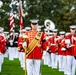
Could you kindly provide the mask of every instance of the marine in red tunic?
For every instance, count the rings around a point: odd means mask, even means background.
[[[1,33],[0,36],[0,54],[4,54],[4,53],[6,49],[6,42],[4,36],[3,37]]]
[[[40,69],[41,69],[41,59],[42,59],[42,54],[44,49],[43,48],[44,33],[43,32],[40,32],[38,31],[38,22],[39,20],[34,19],[29,21],[31,21],[31,27],[32,29],[29,31],[26,32],[26,34],[28,36],[28,39],[27,39],[28,41],[27,41],[27,52],[28,52],[28,49],[29,51],[32,51],[28,53],[28,55],[27,55],[27,59],[26,59],[27,75],[40,75]],[[33,42],[32,40],[34,40]],[[38,38],[37,37],[38,37]],[[32,46],[32,47],[31,46]],[[31,47],[31,48],[30,47]],[[30,49],[29,49],[30,48]],[[26,54],[27,54],[27,53]]]
[[[53,36],[50,38],[49,38],[51,49],[51,53],[57,53],[58,49],[58,42],[59,36],[57,36],[57,31],[59,30],[55,29],[53,31]]]
[[[66,50],[65,46],[66,48],[65,39],[65,31],[60,31],[59,34],[60,34],[60,38],[58,40],[58,54],[61,55],[66,55]]]
[[[40,40],[38,44],[28,56],[29,59],[42,59],[42,49],[43,51],[42,47],[43,43],[42,41],[44,40],[44,34],[45,33],[41,32],[41,36]],[[26,33],[28,37],[28,41],[27,44],[29,45],[34,38],[38,32],[39,31],[35,30],[37,31],[31,30]]]
[[[75,43],[75,39],[74,41],[73,37],[76,37],[76,34],[72,35],[73,34],[70,34],[66,36],[66,39],[69,39],[70,43],[70,45],[73,45],[71,46],[68,48],[67,47],[66,54],[69,55],[74,56],[74,49],[75,45],[74,47]]]

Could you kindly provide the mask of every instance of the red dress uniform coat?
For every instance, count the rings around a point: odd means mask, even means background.
[[[43,47],[41,47],[45,50],[43,51],[46,51],[48,45],[48,41],[47,40],[43,43]]]
[[[38,44],[28,56],[27,58],[32,59],[42,59],[42,50],[45,50],[41,48],[43,47],[42,44],[43,46],[42,42],[43,44],[42,40],[44,39],[44,34],[45,33],[41,32],[42,33],[39,43],[41,46],[38,46]],[[29,45],[34,38],[35,36],[38,32],[39,31],[35,31],[31,30],[27,32],[26,33],[28,37],[28,41],[27,44]]]
[[[25,51],[22,46],[23,42],[23,40],[21,36],[20,36],[18,40],[18,48],[20,48],[19,52],[25,52]]]
[[[76,39],[75,41],[74,52],[74,56],[76,56]]]
[[[65,39],[59,39],[58,42],[58,54],[61,55],[66,55],[66,50],[64,51],[63,52],[62,48],[65,48],[66,44],[65,43]]]
[[[45,35],[45,40],[46,40],[43,44],[43,49],[46,50],[48,46],[49,50],[50,49],[50,45],[49,36],[47,35]]]
[[[66,39],[70,39],[70,43],[74,45],[75,45],[75,41],[73,37],[76,37],[76,35],[75,33],[72,37],[72,34],[70,34],[66,36]],[[74,56],[74,50],[75,46],[73,46],[71,47],[66,50],[66,54],[69,55]]]
[[[3,53],[5,52],[6,48],[6,44],[4,36],[3,37],[0,33],[0,53],[4,54]]]
[[[57,37],[52,36],[49,40],[50,41],[51,49],[51,53],[56,53],[54,52],[58,50],[58,40],[56,40],[60,37],[56,36]]]

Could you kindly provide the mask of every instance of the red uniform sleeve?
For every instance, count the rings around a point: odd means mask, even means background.
[[[3,53],[5,52],[6,48],[6,44],[4,36],[1,36],[0,34],[0,52]]]

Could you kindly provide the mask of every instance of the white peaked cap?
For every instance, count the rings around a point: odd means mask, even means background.
[[[26,32],[26,29],[22,29],[21,32]]]
[[[31,23],[38,23],[39,20],[37,19],[32,19],[31,21],[30,19]]]
[[[3,32],[4,30],[4,28],[0,27],[0,32]]]
[[[5,31],[4,34],[8,34],[10,32]]]
[[[65,31],[60,31],[59,34],[65,34]]]
[[[15,33],[15,35],[18,35],[18,33]]]
[[[25,27],[25,30],[31,30],[31,27]]]
[[[57,32],[58,30],[59,29],[54,29],[53,32]]]
[[[4,32],[1,30],[0,28],[0,32]]]
[[[44,31],[48,31],[49,30],[45,28]]]
[[[68,26],[71,28],[76,28],[76,25],[70,25],[72,26]]]

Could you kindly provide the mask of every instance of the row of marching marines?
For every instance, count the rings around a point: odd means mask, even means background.
[[[23,70],[25,70],[25,61],[26,63],[26,68],[28,75],[33,75],[31,74],[30,73],[30,67],[28,67],[28,66],[30,62],[31,61],[36,59],[37,60],[42,60],[44,61],[44,65],[49,65],[47,66],[52,68],[53,69],[57,69],[58,67],[59,71],[65,72],[64,73],[64,75],[76,75],[75,73],[76,69],[76,35],[75,30],[76,32],[76,27],[75,25],[71,25],[69,29],[69,32],[67,33],[64,32],[66,31],[61,31],[60,30],[59,35],[57,35],[58,31],[59,30],[55,29],[51,32],[48,31],[48,29],[44,29],[44,32],[38,31],[35,31],[30,28],[28,29],[22,29],[20,32],[20,34],[16,33],[13,30],[9,36],[8,37],[8,32],[4,32],[4,30],[1,26],[0,29],[0,73],[2,70],[2,66],[4,59],[4,57],[8,57],[11,62],[12,60],[13,62],[14,58],[18,58],[20,62],[20,65]],[[39,70],[39,74],[37,72],[36,74],[40,75],[40,71]],[[34,44],[35,46],[32,49],[32,47]],[[34,26],[36,26],[35,23],[31,23],[35,25]],[[27,50],[31,49],[30,50],[29,53]],[[37,67],[39,63],[35,66]],[[39,32],[39,33],[36,37],[36,35]],[[42,41],[40,40],[38,39],[42,39]],[[37,40],[38,42],[35,41]],[[33,28],[33,26],[31,27]],[[32,43],[31,41],[32,39]],[[29,47],[29,49],[27,48]],[[26,62],[25,60],[26,58]],[[40,34],[41,33],[43,34]],[[27,35],[29,36],[26,36]],[[26,55],[28,56],[25,56]],[[29,60],[30,59],[32,60]]]

